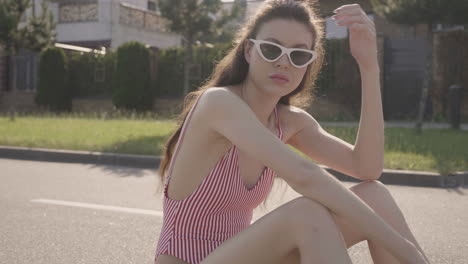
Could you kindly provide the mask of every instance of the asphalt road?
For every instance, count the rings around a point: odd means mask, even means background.
[[[153,263],[154,252],[162,223],[162,206],[161,193],[153,195],[157,183],[155,170],[100,165],[74,164],[0,159],[0,263],[12,264],[17,263],[53,264],[72,263]],[[437,263],[468,264],[468,201],[466,188],[446,189],[387,185],[403,212],[416,237],[433,264]],[[257,219],[275,208],[300,195],[285,185],[277,182],[271,195],[266,209],[258,208],[253,217]],[[354,263],[372,263],[366,242],[361,242],[348,250]],[[357,183],[343,182],[346,187],[351,187]]]

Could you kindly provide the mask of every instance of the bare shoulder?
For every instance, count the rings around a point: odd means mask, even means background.
[[[281,121],[281,126],[283,130],[284,138],[285,143],[288,143],[288,140],[293,137],[293,136],[304,128],[304,126],[312,124],[318,127],[318,122],[313,116],[303,109],[295,106],[289,105],[279,104],[278,109]]]
[[[208,128],[217,120],[221,119],[225,117],[226,111],[235,112],[233,110],[237,109],[241,106],[245,105],[242,99],[234,92],[232,88],[228,87],[211,87],[205,90],[199,99],[197,110],[200,114],[200,119]]]
[[[217,107],[224,108],[228,104],[233,104],[242,102],[239,96],[234,93],[231,88],[227,87],[211,87],[206,90],[202,95],[199,102],[199,107],[204,109],[207,108],[211,110]],[[216,109],[219,110],[221,109]]]
[[[193,111],[192,118],[194,121],[192,126],[197,127],[192,131],[191,135],[196,137],[197,141],[214,144],[220,140],[224,143],[227,143],[225,137],[213,128],[215,122],[221,118],[222,118],[223,112],[227,109],[236,109],[235,105],[242,101],[240,98],[237,99],[235,94],[225,87],[210,87],[201,94],[197,104]]]
[[[240,110],[240,108],[245,108],[250,114],[250,109],[240,97],[237,91],[231,87],[211,87],[206,90],[200,99],[199,106],[203,122],[207,128],[215,126],[218,121],[225,121],[226,116],[233,118],[242,118],[246,116],[233,115],[233,112],[238,112],[242,113],[242,111],[232,111],[235,110]],[[280,118],[280,122],[283,132],[283,140],[285,143],[297,133],[302,130],[305,126],[318,128],[319,124],[315,118],[305,110],[295,106],[282,104],[278,104],[278,111]]]

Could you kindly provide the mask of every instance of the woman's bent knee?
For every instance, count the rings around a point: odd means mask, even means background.
[[[289,223],[294,225],[301,230],[306,227],[317,229],[324,225],[332,225],[336,226],[334,218],[330,210],[326,207],[320,203],[314,200],[304,196],[302,196],[288,202],[288,207],[287,212]]]
[[[355,185],[350,188],[351,192],[352,191],[361,198],[364,198],[360,196],[362,196],[366,197],[373,196],[379,197],[383,194],[390,194],[390,193],[386,185],[381,182],[377,180],[371,180],[369,181],[365,181]]]
[[[321,263],[328,258],[332,258],[340,261],[332,263],[351,263],[347,252],[347,248],[340,229],[332,213],[327,207],[316,201],[307,197],[300,197],[291,201],[289,207],[289,216],[292,221],[291,225],[294,225],[294,234],[296,237],[296,241],[299,247],[299,251],[305,254],[301,257],[301,261],[315,261]],[[332,254],[329,252],[335,252]]]
[[[290,201],[289,204],[289,209],[292,210],[293,216],[300,218],[305,217],[307,218],[311,215],[317,216],[321,214],[330,215],[331,215],[331,212],[327,207],[320,203],[310,198],[303,196],[297,198]]]

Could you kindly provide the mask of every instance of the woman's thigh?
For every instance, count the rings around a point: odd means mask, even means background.
[[[298,230],[294,230],[295,226],[291,224],[291,217],[295,215],[301,209],[293,205],[297,198],[282,205],[256,221],[249,227],[221,245],[212,252],[202,263],[227,263],[231,259],[235,263],[253,263],[286,264],[300,264],[300,253],[295,242],[294,236]],[[329,211],[339,229],[348,248],[365,239],[362,234],[358,232],[344,219],[337,216]],[[157,264],[186,264],[184,261],[172,256],[160,255]],[[367,183],[363,182],[348,189],[359,196],[363,194],[361,187]],[[310,213],[310,219],[314,219],[313,214],[316,213],[321,214],[324,210],[320,209],[321,205],[315,202],[311,200],[313,204],[319,205],[310,207],[319,209]]]
[[[311,199],[302,196],[292,200],[282,205],[256,221],[252,225],[224,243],[216,249],[201,262],[205,264],[218,263],[252,263],[259,264],[266,263],[270,264],[285,263],[300,263],[300,256],[298,248],[305,235],[316,236],[320,240],[325,239],[322,234],[316,232],[320,229],[331,230],[334,228],[339,232],[330,211],[323,205]],[[316,247],[312,247],[308,253],[312,254]],[[338,241],[333,243],[338,245],[343,242]],[[324,255],[324,252],[317,252],[317,254]],[[347,249],[343,245],[343,250]]]
[[[256,263],[260,264],[265,263],[274,263],[288,255],[295,247],[295,237],[293,233],[293,228],[288,223],[288,216],[293,215],[294,206],[293,208],[294,200],[280,206],[257,220],[247,228],[223,243],[207,256],[201,263],[205,264],[218,263]]]
[[[188,264],[188,263],[176,257],[169,255],[159,255],[156,261],[155,260],[155,264]]]
[[[266,263],[270,264],[283,258],[294,248],[294,237],[290,232],[292,228],[287,225],[287,217],[290,213],[291,209],[292,201],[282,205],[259,219],[247,228],[226,241],[219,246],[204,259],[201,263]],[[155,264],[187,264],[184,261],[173,256],[164,255],[160,255]]]
[[[362,241],[366,240],[365,236],[360,232],[354,228],[343,218],[338,216],[331,212],[332,216],[342,235],[346,245],[348,249],[354,245]],[[348,189],[359,197],[363,197],[367,195],[367,190],[374,187],[368,187],[377,184],[373,181],[367,182],[362,182],[353,186]],[[288,253],[285,257],[278,261],[273,263],[278,264],[300,264],[300,252],[296,249]],[[367,200],[363,200],[364,202]]]

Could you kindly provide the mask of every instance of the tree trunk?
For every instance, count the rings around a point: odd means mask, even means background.
[[[13,100],[12,101],[8,113],[9,111],[9,120],[11,121],[15,121],[16,107],[15,108],[16,104],[17,97],[15,96],[17,92],[17,69],[16,62],[14,59],[14,54],[18,53],[13,52],[15,53],[9,56],[8,63],[9,63],[8,67],[9,73],[7,78],[9,78],[8,82],[9,88],[9,92],[12,96]]]
[[[193,36],[189,33],[185,35],[185,56],[184,73],[184,77],[183,98],[188,94],[189,90],[190,70],[190,69],[192,62],[192,56]]]
[[[239,4],[241,8],[241,13],[239,17],[240,17],[240,21],[245,21],[247,5],[247,0],[234,0],[240,3]]]
[[[416,130],[417,134],[422,134],[422,125],[424,120],[424,116],[426,105],[428,93],[430,88],[432,84],[432,61],[433,55],[432,57],[433,45],[433,32],[432,30],[433,24],[429,22],[428,27],[428,38],[429,44],[427,56],[426,61],[426,67],[424,75],[423,84],[419,105],[417,120],[416,125]]]

